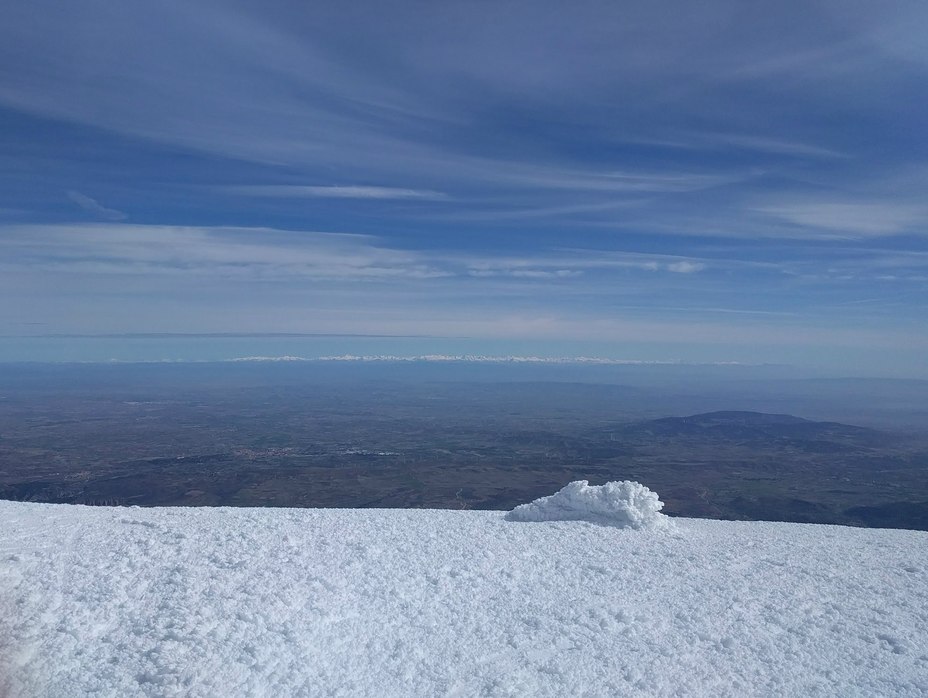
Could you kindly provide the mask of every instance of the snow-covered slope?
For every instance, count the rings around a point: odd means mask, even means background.
[[[739,523],[678,519],[669,528],[639,530],[582,522],[514,522],[497,512],[380,510],[186,509],[125,509],[0,502],[0,696],[366,696],[579,695],[784,696],[923,696],[928,694],[928,533],[772,523]]]

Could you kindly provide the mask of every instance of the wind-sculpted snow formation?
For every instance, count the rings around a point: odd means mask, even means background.
[[[590,486],[586,480],[577,480],[570,483],[554,494],[517,507],[507,514],[507,520],[527,522],[580,520],[622,528],[645,529],[666,528],[669,518],[659,511],[664,507],[657,494],[638,482],[631,481],[609,482],[601,486]]]
[[[928,694],[928,532],[797,524],[680,519],[661,536],[607,526],[511,523],[498,511],[84,507],[0,501],[0,696],[8,698],[288,696],[533,696],[733,697],[882,696],[922,698]]]

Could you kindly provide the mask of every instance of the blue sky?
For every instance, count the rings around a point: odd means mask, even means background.
[[[921,2],[598,2],[348,3],[35,1],[6,8],[0,39],[0,336],[68,334],[173,333],[307,333],[421,336],[421,350],[594,355],[636,359],[797,363],[859,374],[928,375],[928,136],[928,4]]]

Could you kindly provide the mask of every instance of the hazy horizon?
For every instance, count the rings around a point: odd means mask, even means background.
[[[322,362],[347,364],[400,362],[414,365],[428,363],[488,363],[504,365],[535,365],[540,369],[566,364],[585,366],[718,367],[742,372],[775,370],[780,376],[907,379],[928,380],[928,367],[876,365],[833,360],[824,353],[817,362],[785,352],[768,352],[759,356],[752,353],[697,351],[684,354],[666,346],[641,343],[622,345],[600,342],[551,341],[547,343],[461,338],[372,336],[368,335],[258,334],[222,333],[215,334],[133,333],[120,335],[29,335],[0,337],[0,364],[35,363],[67,364],[96,363]],[[789,358],[804,360],[796,363],[784,360]]]

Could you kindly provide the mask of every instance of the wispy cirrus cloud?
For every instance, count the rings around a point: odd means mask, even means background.
[[[563,249],[554,254],[547,252],[528,257],[514,257],[503,255],[460,259],[469,275],[480,277],[506,276],[528,278],[570,278],[589,272],[607,272],[611,270],[631,270],[647,272],[668,272],[680,274],[691,274],[709,269],[708,262],[674,255],[667,255],[599,250]]]
[[[227,193],[258,197],[355,199],[389,200],[393,199],[402,200],[440,201],[449,198],[445,193],[423,189],[412,189],[378,186],[342,185],[248,185],[226,187],[221,190]]]
[[[418,253],[401,251],[380,245],[376,239],[362,235],[256,228],[173,226],[110,224],[106,225],[14,226],[5,229],[0,245],[7,268],[30,268],[63,273],[104,274],[124,274],[210,276],[244,279],[275,279],[362,280],[399,278],[422,279],[446,276],[450,273],[438,268]]]
[[[578,269],[551,269],[529,268],[469,268],[466,273],[470,276],[482,278],[499,277],[507,277],[527,279],[565,279],[582,275],[584,272]]]
[[[61,272],[214,275],[238,278],[348,280],[382,279],[503,278],[532,280],[577,278],[587,272],[621,269],[689,275],[709,268],[708,262],[669,255],[606,252],[590,250],[541,251],[529,256],[514,257],[505,255],[461,256],[439,251],[399,249],[374,236],[357,234],[222,226],[177,226],[114,224],[70,224],[66,225],[16,225],[4,227],[0,245],[7,267],[40,268]]]
[[[699,262],[682,261],[671,263],[666,266],[667,270],[675,273],[690,274],[702,271],[706,269],[706,265]]]
[[[583,2],[568,17],[553,3],[516,2],[507,8],[393,8],[393,21],[385,23],[378,5],[353,13],[328,2],[310,11],[296,4],[274,8],[245,0],[234,5],[126,1],[119,12],[102,4],[79,9],[37,1],[0,31],[8,73],[0,84],[0,103],[25,111],[236,158],[321,172],[337,172],[346,181],[434,180],[453,197],[462,184],[507,180],[512,186],[601,191],[687,192],[742,179],[745,167],[719,162],[684,176],[660,174],[656,169],[680,170],[683,162],[668,163],[666,150],[598,158],[596,151],[613,152],[616,129],[628,143],[658,143],[701,122],[706,126],[692,141],[775,154],[821,156],[844,152],[830,130],[812,127],[789,113],[767,128],[762,101],[739,99],[740,84],[782,89],[784,77],[800,76],[851,46],[860,60],[890,71],[886,58],[861,35],[861,27],[897,26],[904,8],[868,14],[868,21],[850,24],[836,8],[809,8],[801,2],[768,9],[763,22],[742,24],[731,1],[715,0],[692,12],[666,12],[641,1],[617,8]],[[518,118],[522,104],[532,104],[533,118]],[[737,74],[721,88],[717,75]],[[117,72],[112,56],[121,56]]]
[[[757,212],[797,226],[852,236],[871,236],[890,235],[908,231],[928,233],[928,207],[901,202],[800,201],[757,207]]]
[[[129,216],[121,211],[110,208],[104,206],[94,199],[77,191],[67,191],[67,197],[81,208],[104,220],[117,221],[125,220]]]
[[[764,190],[776,196],[814,177],[836,192],[846,192],[872,171],[873,157],[910,162],[928,156],[916,143],[878,145],[889,134],[906,134],[922,110],[915,99],[905,109],[879,110],[879,103],[899,103],[924,76],[912,28],[925,13],[909,3],[848,12],[831,2],[779,4],[747,22],[731,0],[713,0],[696,9],[670,12],[642,1],[621,8],[583,2],[568,16],[554,3],[515,2],[503,8],[394,8],[388,23],[376,3],[352,12],[328,2],[309,10],[296,4],[271,7],[249,0],[226,4],[125,1],[118,11],[101,3],[79,8],[38,0],[0,26],[4,71],[0,76],[0,106],[179,149],[229,158],[229,180],[249,185],[207,182],[216,195],[268,200],[262,213],[272,219],[300,200],[390,202],[458,202],[447,224],[567,220],[584,229],[615,225],[673,236],[689,234],[691,226],[672,224],[673,215],[699,229],[699,235],[811,237],[842,212],[787,209],[775,203],[756,213],[770,224],[745,225],[728,205]],[[872,104],[874,155],[833,124],[850,122],[862,104]],[[647,196],[639,220],[622,215],[623,199]],[[161,206],[190,211],[189,195],[162,198]],[[874,220],[856,225],[862,232],[905,228]],[[101,204],[95,215],[116,220]]]

